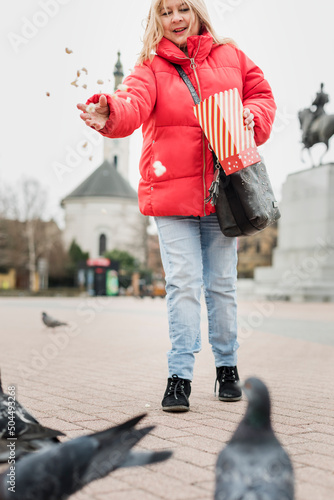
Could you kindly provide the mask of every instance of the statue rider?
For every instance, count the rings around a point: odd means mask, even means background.
[[[312,103],[312,106],[316,106],[316,110],[310,110],[311,112],[309,116],[309,120],[304,129],[302,140],[305,145],[311,128],[311,126],[317,118],[324,114],[325,114],[324,106],[329,102],[329,95],[323,91],[324,85],[325,84],[321,83],[320,88],[320,92],[317,92],[316,97]]]
[[[328,103],[329,101],[329,95],[323,92],[324,83],[321,83],[320,90],[317,94],[315,99],[312,104],[312,106],[316,106],[316,110],[313,113],[313,121],[318,117],[323,114],[325,114],[324,107],[324,105]]]

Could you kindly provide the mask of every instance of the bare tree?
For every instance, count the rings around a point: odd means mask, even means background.
[[[36,179],[29,178],[25,178],[18,185],[15,191],[10,187],[6,186],[1,190],[0,199],[0,249],[2,249],[0,260],[0,265],[8,267],[10,263],[13,267],[25,267],[29,272],[29,288],[33,291],[36,269],[37,258],[44,255],[48,256],[55,242],[59,242],[59,237],[60,231],[47,229],[47,223],[42,220],[45,214],[47,194]]]
[[[25,225],[26,234],[28,245],[28,258],[29,280],[29,286],[30,290],[34,290],[34,283],[36,271],[36,227],[44,212],[45,212],[46,200],[46,192],[41,187],[37,180],[33,179],[24,179],[22,182],[21,192],[22,196],[21,203],[21,208],[19,204],[19,209],[21,212],[21,217]]]

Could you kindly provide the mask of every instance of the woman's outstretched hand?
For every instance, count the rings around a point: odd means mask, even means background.
[[[103,129],[109,117],[110,112],[108,104],[105,95],[101,95],[98,103],[86,105],[81,103],[77,104],[77,108],[83,112],[80,115],[80,117],[86,124],[86,125],[94,128],[97,130]]]
[[[250,108],[244,108],[243,112],[244,122],[244,123],[250,131],[251,130],[254,128],[254,116],[249,109]]]

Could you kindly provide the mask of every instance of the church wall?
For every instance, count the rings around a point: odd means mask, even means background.
[[[101,234],[105,234],[107,241],[106,250],[109,251],[115,248],[127,251],[143,262],[145,254],[144,245],[144,239],[143,235],[146,219],[139,211],[136,200],[100,198],[98,201],[91,198],[87,198],[82,200],[78,199],[72,200],[67,200],[65,206],[65,219],[66,227],[64,233],[64,241],[67,249],[74,238],[83,251],[88,251],[91,258],[97,258],[99,255],[99,238]]]

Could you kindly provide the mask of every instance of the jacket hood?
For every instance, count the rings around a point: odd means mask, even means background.
[[[213,43],[212,35],[208,31],[204,31],[202,34],[188,37],[187,42],[188,52],[189,56],[186,56],[184,52],[172,42],[164,37],[163,37],[158,46],[156,51],[158,56],[162,57],[170,62],[181,65],[190,60],[190,58],[194,58],[197,63],[199,63],[206,59],[212,49]]]

